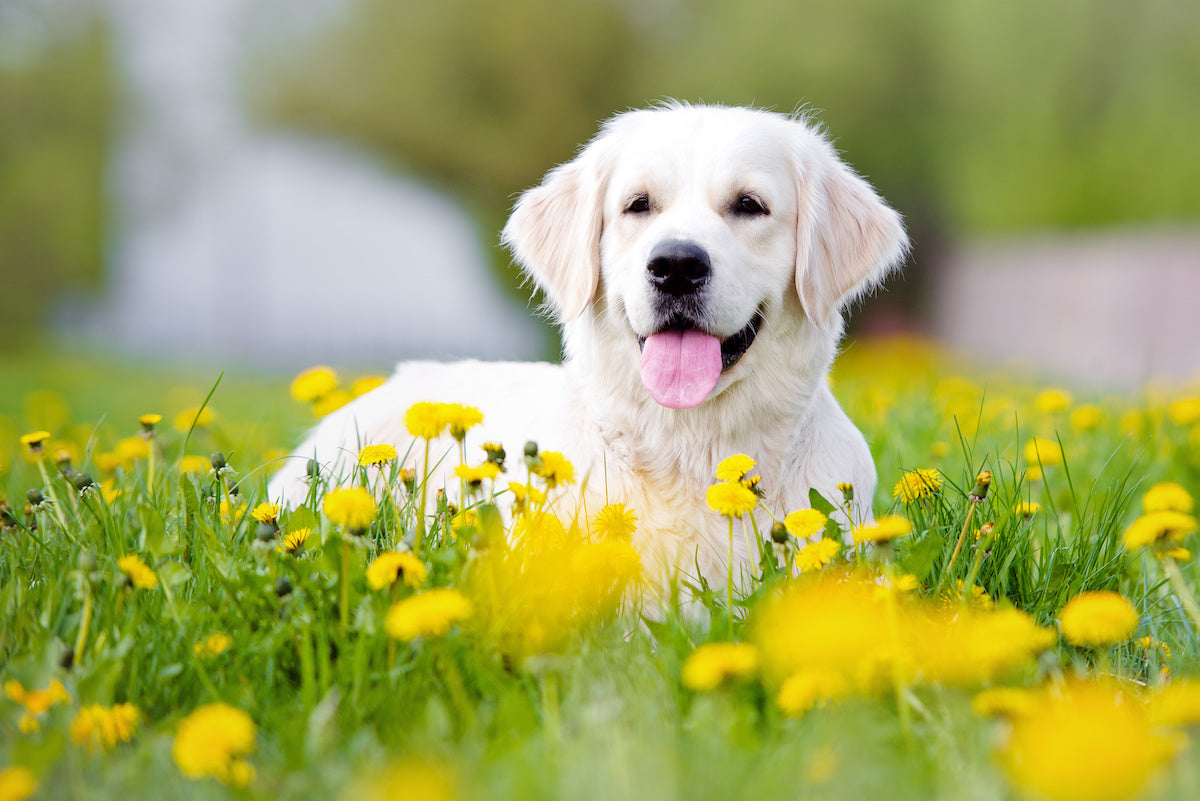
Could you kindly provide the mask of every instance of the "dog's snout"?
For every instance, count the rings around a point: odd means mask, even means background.
[[[708,281],[711,271],[711,261],[705,249],[691,242],[675,240],[667,240],[656,245],[650,255],[647,266],[651,281],[655,288],[668,295],[679,296],[690,294],[698,290]]]

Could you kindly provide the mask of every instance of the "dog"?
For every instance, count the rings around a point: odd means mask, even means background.
[[[780,514],[809,506],[809,489],[840,501],[839,483],[855,487],[849,516],[868,521],[877,477],[867,443],[833,397],[826,379],[842,335],[844,309],[900,265],[909,245],[900,216],[840,158],[824,133],[803,118],[749,108],[672,103],[613,116],[574,159],[549,171],[540,184],[519,196],[501,238],[538,289],[563,336],[563,363],[404,362],[385,384],[324,418],[269,485],[269,497],[296,505],[306,496],[305,465],[313,457],[336,476],[350,474],[359,446],[386,442],[417,455],[402,421],[407,408],[422,399],[475,405],[485,417],[471,442],[497,441],[519,458],[527,439],[564,454],[576,466],[581,520],[611,502],[622,502],[638,516],[633,542],[646,563],[664,571],[694,567],[711,580],[754,559],[742,537],[735,537],[735,565],[728,565],[729,523],[705,502],[718,462],[739,452],[754,458],[764,507]],[[432,486],[458,486],[448,467],[432,476]],[[770,529],[771,517],[760,511],[760,529]]]

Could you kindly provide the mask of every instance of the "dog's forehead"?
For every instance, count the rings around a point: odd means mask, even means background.
[[[688,179],[701,179],[714,186],[780,181],[791,172],[788,168],[793,162],[794,137],[788,129],[791,124],[764,114],[746,113],[739,109],[680,109],[638,113],[612,131],[618,137],[612,179],[617,186],[645,181],[674,183]]]

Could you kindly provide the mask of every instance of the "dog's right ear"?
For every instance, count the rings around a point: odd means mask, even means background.
[[[524,192],[518,200],[502,233],[501,240],[512,252],[516,260],[544,293],[559,322],[566,322],[581,315],[597,292],[600,266],[600,240],[602,224],[601,198],[604,184],[603,160],[598,144],[594,141],[573,160],[550,171],[539,185]]]

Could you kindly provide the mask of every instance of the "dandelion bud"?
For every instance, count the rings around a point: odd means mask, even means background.
[[[147,438],[153,437],[156,424],[162,420],[162,416],[158,414],[144,414],[139,417],[139,422],[142,427],[142,433]]]
[[[310,480],[317,480],[320,476],[320,463],[314,458],[307,459],[306,468],[306,477]]]
[[[92,477],[86,473],[78,473],[72,476],[71,481],[76,490],[82,493],[96,485]]]
[[[503,472],[504,468],[504,461],[507,455],[503,446],[497,443],[485,443],[482,447],[487,456],[487,461],[497,465]]]
[[[538,456],[538,444],[534,441],[527,441],[524,447],[524,455],[530,458]]]
[[[16,526],[17,521],[12,512],[11,506],[7,500],[0,499],[0,527],[8,528]]]
[[[256,532],[256,537],[258,541],[266,543],[275,539],[278,532],[278,528],[276,524],[269,522],[263,522],[258,525]]]
[[[843,501],[848,504],[854,501],[854,487],[852,483],[837,483],[837,489],[842,493]]]
[[[44,496],[41,490],[36,488],[34,488],[27,491],[26,496],[28,503],[35,507],[40,506],[45,500]]]
[[[215,452],[210,455],[210,460],[213,470],[219,472],[227,466],[226,458],[222,452]]]
[[[987,493],[993,477],[990,471],[985,470],[977,476],[975,488],[969,494],[969,500],[976,502],[981,502],[986,499]]]
[[[72,460],[70,452],[64,448],[58,448],[55,453],[55,462],[60,471],[67,474],[72,473]]]
[[[788,540],[788,533],[784,524],[780,522],[773,523],[770,533],[770,536],[773,542],[780,544],[785,544]]]
[[[290,582],[286,577],[281,576],[277,580],[274,586],[274,591],[279,598],[285,597],[293,592],[293,587]]]
[[[399,476],[402,483],[408,493],[411,494],[415,492],[416,476],[415,470],[410,468],[405,468],[400,471]]]

